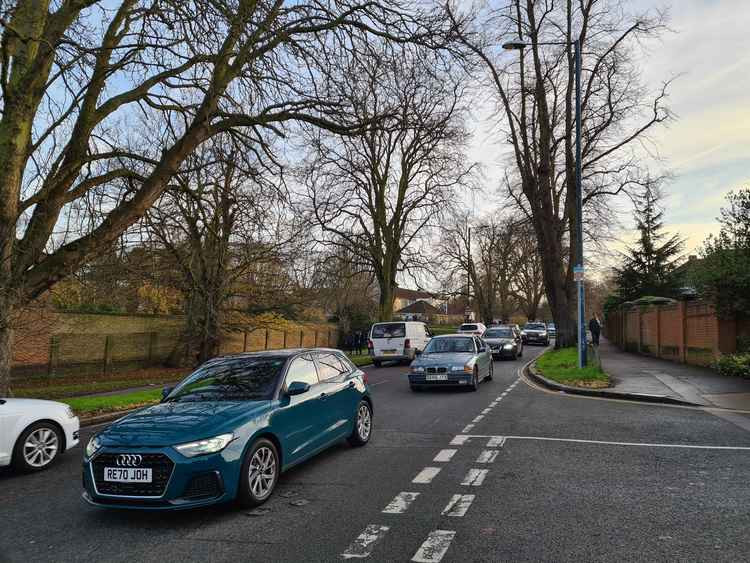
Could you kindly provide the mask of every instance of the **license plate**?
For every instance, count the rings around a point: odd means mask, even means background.
[[[426,376],[426,380],[429,381],[446,381],[447,379],[447,374],[427,374]]]
[[[382,353],[384,355],[396,355],[397,350],[383,350]]]
[[[152,468],[118,468],[104,467],[104,481],[127,483],[152,483]]]

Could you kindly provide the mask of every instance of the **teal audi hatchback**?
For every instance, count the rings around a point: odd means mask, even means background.
[[[344,439],[354,446],[364,446],[370,439],[373,427],[373,407],[365,373],[356,367],[338,350],[316,348],[259,352],[216,358],[205,363],[174,388],[165,388],[161,403],[126,415],[92,437],[85,448],[83,464],[83,497],[89,504],[106,507],[165,510],[195,507],[237,500],[242,506],[258,506],[270,497],[282,472]]]

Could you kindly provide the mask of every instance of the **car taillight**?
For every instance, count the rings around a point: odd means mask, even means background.
[[[410,344],[410,339],[405,339],[404,344],[404,348],[407,349],[411,347]]]
[[[367,373],[363,371],[362,379],[364,384],[367,385],[369,382]]]
[[[374,346],[372,340],[368,340],[368,347],[369,349],[373,349]]]

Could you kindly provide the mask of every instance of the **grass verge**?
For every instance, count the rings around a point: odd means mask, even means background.
[[[609,378],[599,365],[589,365],[581,369],[577,368],[577,349],[572,347],[555,350],[549,350],[542,354],[536,361],[536,368],[544,377],[553,381],[567,385],[590,388],[601,388],[609,386]]]
[[[134,408],[141,406],[157,403],[161,397],[161,389],[139,391],[115,395],[109,395],[89,397],[77,397],[64,399],[61,401],[67,404],[79,415],[91,415]]]
[[[364,354],[360,355],[354,354],[351,355],[347,353],[347,356],[357,367],[367,365],[372,363],[372,358],[368,354]]]

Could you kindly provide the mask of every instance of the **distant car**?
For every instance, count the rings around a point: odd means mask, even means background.
[[[52,401],[20,398],[0,398],[0,466],[11,465],[19,471],[32,472],[46,469],[52,465],[63,452],[79,444],[79,420],[67,404]]]
[[[537,322],[530,322],[525,325],[521,333],[522,337],[524,343],[529,344],[533,343],[538,344],[549,345],[549,336],[546,325],[545,323]]]
[[[493,366],[492,355],[489,348],[479,337],[466,334],[448,334],[434,337],[429,343],[422,354],[410,365],[409,382],[412,390],[417,390],[424,386],[439,385],[446,385],[467,386],[476,391],[481,380],[493,380]]]
[[[490,326],[485,332],[482,339],[490,348],[493,358],[510,358],[514,360],[523,355],[523,342],[520,333],[514,328],[510,326]]]
[[[550,338],[555,338],[556,336],[556,327],[554,323],[548,323],[547,326],[547,331]]]
[[[375,367],[380,367],[383,361],[393,360],[410,362],[423,350],[432,336],[425,323],[414,321],[405,321],[403,322],[391,322],[377,323],[372,326],[369,334],[368,349]]]
[[[161,403],[126,415],[91,438],[86,447],[83,463],[83,498],[91,504],[104,507],[166,510],[204,506],[236,500],[243,506],[257,506],[266,501],[273,493],[281,473],[345,438],[354,446],[363,446],[371,439],[373,411],[365,373],[358,369],[338,350],[315,348],[311,349],[278,350],[216,358],[205,363],[174,388],[166,388]]]
[[[464,323],[458,328],[457,333],[462,334],[469,334],[473,335],[480,336],[485,332],[486,328],[485,324],[479,323]]]

